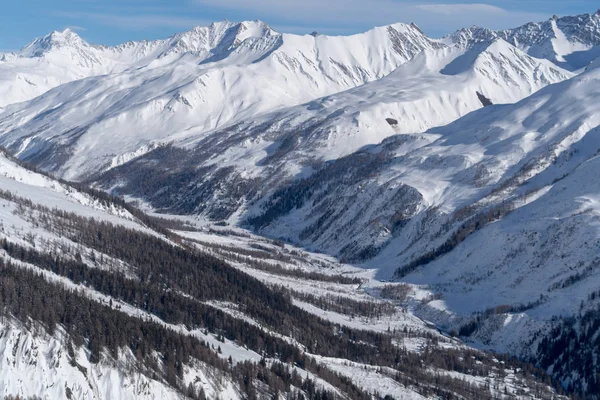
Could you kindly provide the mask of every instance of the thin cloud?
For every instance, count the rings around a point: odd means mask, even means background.
[[[509,13],[505,10],[496,6],[488,4],[419,4],[412,6],[413,8],[433,13],[447,15],[454,15],[466,12],[471,13],[475,12],[479,13],[495,15],[505,15]]]
[[[509,10],[494,5],[481,3],[428,3],[406,0],[372,0],[368,1],[350,0],[257,0],[250,2],[243,0],[192,0],[185,15],[178,10],[143,8],[137,14],[129,8],[118,11],[59,12],[55,15],[69,18],[78,23],[87,20],[101,25],[117,27],[123,30],[141,31],[156,28],[166,28],[176,30],[183,30],[198,25],[209,25],[213,19],[235,18],[241,15],[246,19],[262,19],[281,32],[308,33],[315,30],[327,34],[343,34],[354,33],[378,26],[399,22],[414,22],[427,33],[433,36],[440,36],[466,26],[478,25],[496,29],[515,27],[527,22],[547,19],[551,15]],[[211,20],[206,19],[210,14]]]
[[[502,8],[494,5],[478,3],[468,4],[459,4],[427,4],[413,5],[412,7],[429,13],[455,17],[474,18],[480,18],[485,21],[490,18],[496,19],[496,24],[511,24],[506,27],[514,27],[514,21],[524,21],[528,22],[546,19],[549,15],[542,13],[508,10]],[[488,22],[494,23],[492,20]]]
[[[122,29],[137,30],[142,30],[152,28],[161,28],[186,29],[198,25],[205,25],[210,23],[210,21],[189,17],[162,15],[147,14],[137,15],[124,15],[104,13],[84,12],[58,12],[57,16],[80,20],[90,20],[103,25],[118,27]]]
[[[547,19],[550,15],[537,13],[509,10],[494,5],[479,3],[468,4],[464,3],[429,3],[387,0],[372,0],[368,1],[356,0],[289,0],[285,1],[269,0],[257,0],[250,2],[243,0],[195,0],[198,5],[215,10],[220,10],[225,13],[232,9],[245,11],[261,19],[283,21],[289,25],[299,24],[304,25],[310,23],[336,29],[343,27],[384,25],[395,22],[414,22],[426,31],[449,32],[459,28],[476,24],[496,29],[514,27],[527,22]]]
[[[84,32],[87,30],[83,27],[74,25],[69,25],[71,26],[65,26],[64,29],[68,29],[75,32]]]

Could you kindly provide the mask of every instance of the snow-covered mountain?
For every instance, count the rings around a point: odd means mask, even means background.
[[[18,145],[21,158],[41,160],[46,151],[78,154],[78,159],[53,161],[46,169],[62,170],[61,175],[72,178],[99,171],[118,164],[154,145],[191,132],[199,134],[239,121],[249,120],[260,114],[284,107],[298,104],[362,84],[383,77],[424,49],[431,49],[442,46],[427,38],[415,26],[399,24],[375,29],[364,34],[347,37],[277,35],[262,22],[234,24],[228,23],[214,24],[207,28],[199,28],[165,42],[147,44],[154,55],[147,66],[80,80],[58,87],[29,102],[8,107],[3,111],[2,133],[14,132],[5,137],[13,149]],[[115,48],[92,49],[111,56],[120,52],[134,52],[139,58],[138,43]],[[100,139],[107,132],[112,132],[113,140]],[[88,164],[93,170],[82,171],[82,164]],[[33,127],[44,119],[44,126]]]
[[[492,42],[464,48],[456,47],[424,51],[386,77],[350,90],[324,97],[300,106],[258,118],[250,124],[239,124],[245,129],[251,130],[267,124],[275,127],[283,135],[296,134],[299,138],[298,148],[289,149],[290,153],[300,153],[315,160],[330,160],[345,156],[367,145],[375,144],[394,134],[423,132],[432,127],[444,125],[486,105],[493,104],[513,103],[552,83],[563,81],[574,75],[545,60],[534,59],[499,38]]]
[[[7,105],[24,101],[38,96],[50,89],[65,83],[90,76],[104,74],[126,68],[126,66],[116,60],[110,59],[80,38],[76,33],[68,29],[62,32],[53,32],[42,38],[37,39],[26,46],[18,53],[0,54],[0,110]]]
[[[421,134],[399,135],[332,163],[309,178],[292,184],[278,191],[267,201],[258,203],[259,213],[249,221],[264,234],[282,238],[350,260],[367,260],[365,265],[378,268],[382,278],[393,278],[430,288],[440,298],[418,308],[420,315],[471,338],[481,345],[527,357],[541,357],[547,349],[563,354],[561,333],[547,338],[542,351],[537,346],[558,320],[587,315],[578,334],[594,335],[584,327],[597,316],[598,248],[599,240],[597,202],[600,189],[597,185],[600,117],[600,69],[596,62],[579,76],[547,87],[516,104],[485,107],[446,126]],[[576,368],[579,379],[552,357],[547,357],[545,366],[552,367],[564,382],[583,390],[596,386],[588,370]],[[575,357],[588,357],[596,369],[594,351],[587,348]]]
[[[93,178],[104,187],[119,190],[125,194],[141,197],[166,210],[186,213],[201,212],[213,218],[228,218],[245,211],[249,203],[264,197],[293,179],[308,176],[328,162],[348,155],[366,146],[373,145],[390,136],[423,131],[434,126],[446,124],[490,102],[514,102],[550,83],[562,81],[573,75],[547,61],[533,59],[501,39],[491,43],[467,48],[450,48],[421,53],[389,75],[377,81],[302,105],[270,113],[224,128],[202,134],[188,132],[181,134],[168,150],[160,143],[155,151],[145,145],[139,152],[132,147],[128,157],[139,157],[120,168],[114,163],[121,157],[109,156],[103,162],[106,167],[113,167],[100,178]],[[17,152],[21,147],[20,133],[35,130],[34,125],[27,125],[27,130],[19,129],[5,135],[4,142]],[[87,172],[93,167],[82,153],[95,151],[96,146],[76,151],[81,162],[71,167],[71,171]],[[112,148],[102,153],[115,154],[119,150],[111,143],[105,143]],[[152,183],[139,176],[153,176]],[[154,190],[160,186],[166,190]]]
[[[0,143],[16,156],[44,170],[138,200],[155,211],[206,217],[228,227],[215,233],[216,226],[166,239],[218,255],[262,282],[254,288],[270,300],[265,287],[303,287],[302,279],[287,280],[291,274],[321,274],[320,266],[337,268],[317,257],[266,239],[257,240],[240,226],[270,238],[328,254],[376,272],[378,278],[409,284],[402,306],[481,347],[508,352],[536,362],[569,388],[591,392],[599,386],[596,349],[575,350],[597,337],[598,315],[597,270],[597,186],[600,68],[599,14],[557,18],[501,32],[471,27],[439,40],[428,39],[415,25],[397,24],[346,37],[279,34],[261,22],[217,23],[159,41],[133,42],[114,47],[89,45],[68,30],[35,41],[17,54],[3,56],[0,69],[12,86],[32,62],[40,65],[40,77],[60,65],[80,75],[40,89],[39,96],[0,110]],[[370,320],[359,324],[323,308],[324,295],[315,301],[313,287],[308,294],[287,292],[286,312],[270,305],[287,323],[280,329],[245,290],[255,283],[213,292],[210,286],[203,292],[178,279],[197,270],[191,269],[172,277],[162,269],[143,276],[144,290],[157,290],[149,276],[166,279],[183,311],[200,303],[229,321],[223,325],[193,319],[211,312],[173,315],[156,304],[146,310],[139,299],[122,300],[137,313],[148,312],[172,329],[180,329],[224,348],[222,353],[252,362],[270,350],[267,370],[301,348],[302,358],[292,366],[326,358],[328,367],[378,365],[400,394],[415,397],[427,394],[395,376],[397,364],[384,353],[371,360],[360,343],[373,344],[384,329]],[[161,236],[148,218],[122,207],[104,211],[102,202],[89,213],[104,212],[150,235]],[[46,189],[74,197],[67,185],[24,169],[13,162],[7,176],[12,182],[33,173]],[[333,335],[333,327],[306,315],[316,314],[366,332],[364,341]],[[203,385],[204,392],[250,390],[239,382],[238,371],[222,365],[226,386]],[[145,263],[162,268],[137,255],[119,261],[127,274],[146,273]],[[334,291],[352,296],[386,292],[371,281],[352,292],[337,286]],[[17,215],[33,227],[51,217],[39,220],[21,208],[44,209],[21,201]],[[178,392],[190,377],[181,371],[178,380],[166,375],[161,383]],[[42,246],[31,236],[14,229],[10,233],[29,248]],[[239,338],[232,327],[241,322],[261,339]],[[50,232],[56,242],[74,234],[63,225]],[[410,318],[410,329],[422,329],[437,340],[445,337]],[[79,253],[87,255],[97,239],[80,232],[89,241]],[[321,387],[345,391],[318,376]],[[358,353],[341,357],[344,346],[350,346]],[[86,210],[88,194],[74,199]],[[395,332],[384,339],[394,348]],[[581,345],[565,346],[567,336]],[[343,310],[347,299],[331,307]],[[163,249],[156,242],[147,252]],[[47,336],[42,347],[57,339]],[[315,371],[301,368],[307,378]],[[323,283],[316,292],[331,290]],[[454,349],[451,338],[442,343]],[[185,371],[195,372],[193,361]],[[200,326],[213,328],[208,335]],[[221,275],[211,283],[221,285]]]
[[[397,133],[421,132],[450,122],[486,104],[515,102],[547,85],[573,76],[553,54],[531,50],[540,43],[554,43],[560,29],[568,42],[589,50],[596,42],[598,13],[531,24],[511,31],[464,30],[442,40],[429,39],[414,25],[397,24],[346,37],[278,34],[261,21],[234,23],[225,21],[178,34],[164,40],[128,43],[114,47],[89,45],[71,31],[56,33],[34,41],[17,54],[0,64],[7,72],[7,102],[18,101],[10,97],[16,93],[30,93],[19,100],[44,92],[41,96],[27,102],[6,107],[0,116],[1,143],[20,157],[69,179],[84,179],[120,165],[163,144],[199,141],[231,126],[245,126],[248,130],[268,124],[287,132],[312,130],[304,153],[318,160],[336,158]],[[57,75],[64,81],[94,75],[45,91],[60,81],[39,85],[30,85],[35,68],[22,68],[32,63],[61,69]],[[48,83],[54,75],[39,67],[40,76]],[[108,131],[112,140],[105,140]]]
[[[404,294],[412,291],[405,285],[383,285],[370,277],[371,272],[345,265],[322,255],[312,254],[237,230],[198,230],[192,225],[168,221],[171,231],[162,222],[105,195],[50,178],[26,168],[1,151],[0,156],[0,279],[2,283],[0,319],[0,397],[56,399],[196,399],[345,398],[376,399],[385,396],[419,400],[456,393],[472,399],[491,396],[491,386],[511,395],[531,390],[533,399],[549,398],[566,399],[543,381],[544,374],[523,363],[468,348],[455,339],[447,337],[407,311]]]
[[[253,21],[237,23],[222,21],[206,27],[197,27],[188,32],[180,33],[164,40],[130,42],[113,47],[90,45],[72,31],[54,32],[27,45],[18,53],[0,55],[0,93],[2,97],[0,107],[34,98],[59,85],[83,78],[131,70],[129,75],[159,68],[156,74],[147,76],[148,81],[164,75],[165,66],[174,71],[172,79],[188,90],[196,91],[204,85],[212,86],[212,90],[219,90],[219,86],[211,80],[228,77],[230,81],[227,85],[238,85],[238,79],[251,81],[257,74],[272,77],[283,74],[282,79],[268,82],[272,85],[284,86],[275,95],[293,96],[298,94],[295,85],[308,85],[307,92],[318,96],[358,85],[382,77],[423,49],[440,45],[428,38],[415,26],[399,24],[378,28],[366,33],[350,37],[304,36],[275,33],[265,22]],[[241,84],[244,89],[250,89],[250,84],[257,88],[263,82],[258,81]],[[236,66],[247,66],[248,75],[244,76]],[[264,58],[263,68],[251,66]],[[203,96],[210,98],[213,94],[208,87]],[[202,103],[200,95],[193,99]],[[127,75],[121,79],[132,79]],[[176,85],[170,90],[176,92]]]
[[[514,29],[499,31],[478,27],[474,27],[460,30],[445,38],[446,43],[463,43],[486,42],[496,38],[501,38],[521,49],[534,57],[547,59],[566,69],[573,70],[579,70],[586,67],[589,63],[600,56],[600,10],[593,14],[585,14],[574,16],[554,17],[547,21],[536,23],[532,22]]]
[[[422,35],[413,25],[380,28],[361,36],[345,38],[311,37],[294,37],[296,52],[303,40],[323,49],[315,52],[306,48],[301,59],[292,60],[284,54],[294,54],[288,40],[266,57],[260,52],[252,64],[230,65],[239,47],[223,61],[197,64],[194,57],[186,56],[161,66],[90,78],[59,87],[29,102],[9,107],[0,117],[1,143],[23,158],[70,179],[87,178],[119,165],[160,145],[177,141],[192,142],[220,135],[221,129],[234,124],[257,133],[266,124],[278,127],[280,138],[298,131],[305,137],[302,152],[318,160],[338,158],[397,133],[420,132],[432,127],[446,124],[490,102],[504,103],[517,101],[549,84],[569,78],[572,74],[546,60],[533,58],[500,39],[465,47],[446,47],[424,39],[392,43],[398,35]],[[389,60],[392,52],[397,60],[387,66],[359,53],[375,47],[371,43],[386,43],[380,52],[382,60]],[[322,96],[329,95],[301,106],[274,111]],[[376,78],[380,79],[346,91],[342,90]],[[342,50],[344,42],[353,43],[351,50]],[[421,52],[412,55],[412,41]],[[329,65],[323,64],[323,54],[329,54]],[[111,132],[111,141],[105,140],[106,132]],[[385,77],[393,67],[405,63]]]
[[[502,38],[535,58],[545,58],[566,69],[573,70],[581,69],[600,54],[599,12],[592,14],[556,18],[540,23],[531,23],[511,30],[497,31],[475,27],[461,30],[441,40],[429,39],[416,26],[398,24],[380,28],[364,34],[347,37],[331,37],[323,35],[301,36],[277,33],[262,21],[249,21],[238,23],[223,21],[204,27],[198,27],[162,40],[129,42],[115,46],[90,45],[72,31],[53,32],[44,37],[36,39],[17,52],[0,54],[0,109],[6,105],[31,99],[57,86],[82,78],[160,64],[184,54],[193,55],[196,62],[209,63],[225,59],[228,64],[248,64],[279,49],[278,59],[289,67],[311,75],[315,69],[320,69],[333,80],[339,80],[340,73],[350,75],[343,78],[346,88],[378,78],[390,72],[397,66],[424,49],[446,45],[462,45]]]

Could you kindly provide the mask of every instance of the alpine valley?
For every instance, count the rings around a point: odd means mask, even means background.
[[[52,32],[16,52],[0,54],[0,396],[9,399],[565,399],[600,399],[600,12],[555,18],[500,32],[472,26],[439,39],[427,37],[416,25],[399,23],[348,36],[279,34],[263,21],[217,22],[163,40],[131,42],[111,47],[88,43],[72,31]]]

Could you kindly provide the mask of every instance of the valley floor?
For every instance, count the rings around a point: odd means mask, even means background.
[[[399,281],[379,280],[377,269],[344,263],[329,255],[317,253],[259,235],[242,228],[212,223],[200,217],[154,214],[154,216],[175,220],[179,227],[172,231],[201,250],[228,261],[233,266],[272,287],[287,289],[296,305],[325,320],[355,329],[393,334],[396,345],[416,354],[435,348],[463,350],[476,348],[484,351],[493,349],[480,342],[472,341],[466,344],[459,338],[457,332],[446,332],[437,325],[459,317],[445,304],[440,295],[426,285],[417,285]],[[419,399],[424,397],[393,380],[384,368],[355,363],[345,360],[317,356],[318,361],[353,380],[356,384],[373,392],[378,391],[392,395],[395,399]],[[467,374],[431,369],[435,373],[440,373],[478,385],[487,386],[494,380],[497,393],[520,395],[516,398],[536,398],[532,392],[523,388],[523,383],[509,371],[499,383],[494,377],[477,377]],[[218,304],[222,309],[238,317],[244,317],[234,304]]]

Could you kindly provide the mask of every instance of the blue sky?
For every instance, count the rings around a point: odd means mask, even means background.
[[[555,14],[563,15],[595,12],[600,4],[594,0],[487,0],[483,1],[362,0],[170,0],[9,0],[3,2],[0,18],[0,51],[19,49],[35,37],[41,36],[53,30],[61,30],[67,27],[74,29],[85,39],[91,42],[111,45],[131,40],[165,38],[176,32],[187,30],[196,25],[205,25],[213,21],[226,18],[232,21],[262,19],[281,32],[308,33],[314,31],[330,34],[344,34],[360,32],[375,26],[398,22],[415,22],[430,36],[441,36],[460,27],[478,25],[497,29],[513,27],[532,20],[544,20]]]

